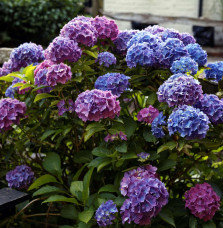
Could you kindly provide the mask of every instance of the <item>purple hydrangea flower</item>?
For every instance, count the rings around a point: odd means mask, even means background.
[[[166,29],[165,28],[158,25],[153,25],[155,26],[149,26],[146,28],[144,30],[149,32],[154,35],[161,35]]]
[[[59,36],[55,38],[45,51],[45,58],[52,61],[53,62],[58,63],[62,62],[66,60],[70,62],[77,62],[80,58],[82,54],[82,51],[80,47],[72,40],[68,38]]]
[[[193,44],[190,44],[186,46],[186,48],[188,52],[192,59],[193,59],[197,62],[199,66],[204,66],[206,64],[207,60],[207,52],[201,48],[202,47],[198,44],[197,43]]]
[[[88,121],[98,121],[101,119],[109,118],[113,119],[117,115],[119,115],[120,111],[120,106],[119,101],[116,100],[116,96],[115,96],[109,91],[104,91],[95,89],[90,91],[88,90],[79,94],[75,102],[75,111],[80,119],[82,119],[85,123],[88,119]]]
[[[35,85],[40,86],[49,86],[49,84],[48,84],[46,79],[46,75],[48,71],[48,69],[54,64],[51,61],[47,60],[44,61],[36,67],[35,71],[34,72],[34,77]],[[47,87],[36,91],[38,93],[49,93],[52,89],[51,87]]]
[[[119,133],[111,135],[112,134],[108,134],[104,139],[105,142],[111,141],[111,142],[115,140],[120,139],[126,141],[127,141],[127,135],[125,135],[121,130]]]
[[[163,126],[166,126],[167,124],[165,120],[166,116],[163,115],[163,112],[161,112],[153,121],[151,127],[151,131],[153,135],[157,138],[162,138],[166,135],[165,134],[163,130]]]
[[[26,43],[22,44],[18,47],[14,49],[11,53],[10,57],[12,64],[12,71],[17,71],[21,69],[19,68],[25,67],[33,63],[36,63],[41,61],[44,60],[44,53],[43,49],[41,45],[37,45],[34,43],[29,42],[31,43]]]
[[[197,102],[194,106],[195,108],[199,108],[202,111],[208,116],[210,121],[215,124],[219,124],[223,123],[223,100],[220,100],[216,95],[210,94],[204,94],[204,97]]]
[[[71,68],[67,65],[63,63],[59,63],[61,64],[57,64],[51,65],[48,69],[48,73],[47,71],[46,78],[47,84],[51,86],[55,86],[59,83],[64,84],[68,81],[71,80],[72,76]]]
[[[64,25],[65,26],[61,29],[60,34],[62,37],[66,37],[74,41],[79,44],[79,43],[90,47],[95,45],[98,37],[96,29],[90,24],[92,23],[82,21],[80,20],[74,20],[76,21],[71,21]]]
[[[10,98],[14,98],[15,93],[16,89],[17,88],[13,88],[13,85],[12,85],[8,87],[5,92],[5,96]]]
[[[2,68],[0,68],[0,77],[5,76],[12,72],[13,70],[12,62],[10,58],[8,61],[4,62]]]
[[[69,99],[67,103],[66,104],[65,100],[61,100],[61,101],[57,103],[58,111],[59,116],[62,116],[65,112],[69,111],[70,112],[75,112],[75,104],[72,99]]]
[[[171,107],[177,106],[185,104],[190,105],[192,105],[202,98],[203,96],[202,86],[200,85],[199,81],[195,79],[191,76],[182,74],[179,73],[172,76],[162,84],[159,88],[157,93],[159,102],[167,102],[168,106]]]
[[[189,208],[190,211],[194,216],[199,218],[206,222],[207,221],[211,220],[216,212],[217,211],[219,210],[220,206],[220,198],[213,189],[208,183],[205,183],[201,184],[197,184],[185,193],[185,200],[186,202],[185,207]]]
[[[13,124],[17,124],[17,126],[20,122],[20,119],[24,117],[26,110],[26,104],[23,102],[18,101],[20,100],[9,98],[5,98],[0,100],[0,131],[3,130],[9,130]]]
[[[155,56],[153,51],[149,46],[148,44],[144,42],[144,43],[135,44],[130,47],[127,52],[126,59],[127,64],[129,68],[132,68],[137,66],[138,65],[147,67],[151,67],[155,65],[156,63],[156,56]]]
[[[98,16],[91,20],[91,22],[92,24],[97,31],[98,37],[100,39],[108,39],[115,40],[117,37],[119,32],[118,27],[114,20],[111,20],[107,18],[104,16],[100,17]]]
[[[99,62],[100,65],[104,65],[105,67],[109,67],[111,65],[116,64],[116,58],[112,53],[108,52],[103,52],[98,54],[98,59],[97,57],[96,62]]]
[[[168,125],[169,135],[172,135],[177,132],[179,133],[181,137],[188,139],[186,140],[197,139],[201,139],[206,137],[207,132],[209,128],[209,124],[210,122],[208,116],[198,109],[195,108],[190,106],[184,105],[174,110],[169,117],[168,121]]]
[[[181,33],[181,40],[186,47],[188,44],[192,44],[196,43],[196,41],[194,37],[188,33]]]
[[[159,115],[159,111],[151,105],[147,108],[141,109],[137,115],[138,121],[147,123],[151,124],[155,118]]]
[[[178,60],[175,60],[172,65],[170,69],[172,73],[176,74],[179,73],[189,73],[193,75],[195,75],[196,74],[198,70],[198,66],[197,62],[195,62],[192,58],[188,57],[183,57]]]
[[[76,17],[71,20],[72,22],[77,21],[89,22],[94,18],[82,16],[78,16]]]
[[[211,69],[206,69],[205,71],[205,75],[207,79],[212,79],[218,81],[222,80],[223,76],[223,61],[218,61],[220,62],[211,63],[207,64],[207,67]]]
[[[111,200],[109,200],[106,202],[101,204],[97,210],[95,215],[95,219],[96,219],[99,226],[101,227],[105,227],[113,224],[113,222],[112,222],[115,218],[114,214],[118,212],[118,210],[115,203]]]
[[[32,172],[31,168],[26,165],[21,165],[19,166],[15,166],[17,167],[13,170],[9,171],[6,175],[6,179],[10,188],[15,188],[19,190],[27,189],[32,182],[34,178],[34,172]]]
[[[117,73],[108,73],[104,75],[97,78],[97,79],[95,82],[95,88],[98,89],[105,91],[111,91],[113,95],[115,95],[119,97],[123,92],[129,88],[129,84],[128,80],[131,78],[123,74]]]
[[[142,162],[144,162],[148,160],[150,156],[150,154],[145,152],[142,152],[136,155],[140,158],[138,160]]]
[[[180,57],[188,56],[188,53],[183,43],[183,42],[176,38],[168,38],[166,41],[160,44],[159,57],[159,61],[160,65],[166,68],[170,68],[172,64],[175,60],[182,58]]]
[[[161,36],[163,41],[165,41],[169,38],[176,38],[180,40],[181,40],[181,35],[177,30],[173,29],[165,29],[162,34],[162,36]]]
[[[127,49],[127,44],[130,40],[138,31],[136,30],[124,30],[126,31],[121,31],[118,35],[116,39],[114,41],[115,47],[116,45],[116,50],[119,54],[126,55]]]

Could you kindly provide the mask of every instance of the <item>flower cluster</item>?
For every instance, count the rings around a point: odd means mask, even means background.
[[[147,161],[149,159],[150,155],[151,154],[144,152],[142,152],[138,154],[137,153],[138,161],[143,162]]]
[[[91,24],[93,25],[97,32],[99,40],[100,39],[108,39],[115,40],[117,37],[119,32],[118,27],[114,20],[111,20],[107,18],[104,16],[100,17],[98,16],[91,20]]]
[[[172,135],[177,132],[181,135],[179,136],[186,138],[187,140],[196,139],[200,139],[205,138],[206,135],[209,128],[209,124],[210,122],[208,116],[198,109],[195,108],[190,106],[184,105],[174,110],[169,117],[168,122],[168,126],[169,134]]]
[[[210,121],[215,124],[219,124],[223,123],[223,100],[220,100],[216,95],[210,94],[212,95],[204,94],[204,97],[195,104],[194,107],[198,108],[202,111],[208,116]]]
[[[111,65],[116,64],[116,57],[111,53],[107,52],[103,52],[98,54],[98,59],[97,57],[96,62],[99,62],[99,65],[104,65],[105,67],[109,67]]]
[[[104,75],[97,78],[97,79],[95,82],[95,88],[98,89],[105,91],[111,91],[113,95],[115,95],[119,97],[123,92],[129,88],[129,84],[128,80],[131,78],[123,74],[117,73],[108,73]]]
[[[25,114],[26,110],[26,104],[23,102],[21,102],[16,99],[9,98],[5,98],[0,100],[0,131],[3,130],[7,130],[11,129],[12,124],[19,124],[21,118],[23,118]]]
[[[166,135],[165,134],[163,130],[163,126],[166,126],[167,124],[165,120],[166,117],[162,114],[164,113],[162,111],[153,121],[151,127],[151,131],[153,135],[157,138],[162,138]]]
[[[163,32],[161,37],[163,41],[165,41],[169,38],[176,38],[180,40],[181,40],[181,35],[177,30],[173,29],[165,29]]]
[[[196,43],[196,41],[194,37],[188,33],[181,33],[181,40],[186,47],[188,44],[192,44]]]
[[[31,43],[24,43],[22,44],[18,47],[14,49],[13,50],[11,53],[10,58],[12,65],[12,71],[17,71],[21,69],[19,68],[25,67],[33,63],[37,63],[43,60],[44,58],[44,54],[42,46],[29,42]]]
[[[198,70],[198,66],[197,62],[196,62],[192,59],[189,57],[183,57],[178,60],[175,60],[172,65],[170,69],[172,73],[176,74],[179,73],[189,73],[193,75],[195,75],[196,74]]]
[[[188,52],[192,59],[193,59],[197,62],[199,66],[204,66],[206,64],[207,60],[207,55],[206,51],[203,50],[199,44],[195,43],[196,44],[190,44],[186,46],[186,48]]]
[[[126,55],[127,49],[127,44],[131,39],[138,31],[136,30],[124,30],[126,31],[122,31],[118,34],[117,38],[113,41],[116,47],[116,52],[120,53],[118,54]]]
[[[220,197],[216,194],[211,186],[207,183],[202,183],[204,184],[197,184],[185,193],[185,200],[186,202],[185,207],[189,208],[189,209],[193,215],[206,222],[212,219],[216,211],[219,210],[220,206]]]
[[[8,61],[4,62],[2,68],[0,68],[0,77],[5,76],[12,72],[13,71],[12,62],[10,59]]]
[[[112,95],[113,94],[109,91],[104,91],[95,89],[90,91],[88,90],[79,94],[75,102],[75,111],[80,119],[82,119],[85,123],[88,119],[88,121],[98,121],[101,119],[109,118],[113,119],[117,115],[119,115],[120,111],[120,106],[119,101],[116,100],[116,96]]]
[[[20,90],[19,91],[20,86],[18,87],[14,87],[13,89],[19,93],[17,94],[24,94],[32,88],[30,87],[28,87],[24,89]],[[17,83],[21,83],[25,84],[27,83],[23,80],[19,78],[15,78],[12,83],[12,86],[16,84]]]
[[[70,112],[74,112],[75,110],[75,104],[72,99],[70,99],[68,100],[68,104],[64,101],[66,100],[62,100],[57,103],[58,111],[59,116],[62,116],[65,112],[69,111]]]
[[[211,79],[217,81],[218,81],[222,80],[223,76],[223,61],[219,62],[211,63],[207,64],[207,67],[211,69],[206,69],[205,71],[205,75],[207,79]]]
[[[60,63],[67,60],[67,61],[72,62],[77,62],[80,58],[82,54],[82,51],[75,41],[68,38],[59,36],[55,38],[45,51],[45,58],[55,63]]]
[[[95,220],[96,218],[97,222],[100,227],[105,227],[113,224],[113,222],[111,222],[115,219],[115,215],[114,214],[118,212],[118,210],[115,203],[111,200],[109,200],[106,202],[101,204],[97,210],[95,216]]]
[[[151,124],[155,118],[159,115],[159,111],[151,105],[147,108],[145,108],[139,111],[139,114],[138,112],[137,117],[138,121],[147,123]]]
[[[5,92],[5,96],[10,98],[14,98],[15,92],[15,88],[13,88],[13,85],[10,85]]]
[[[125,135],[121,130],[119,133],[111,135],[112,134],[108,134],[104,139],[105,142],[111,141],[111,142],[117,139],[121,139],[122,140],[127,141],[127,135]]]
[[[155,26],[147,26],[149,27],[145,28],[145,31],[147,31],[154,35],[159,35],[163,33],[166,29],[164,27],[157,25],[153,25]]]
[[[180,74],[180,73],[172,76],[162,84],[159,88],[157,93],[159,102],[166,102],[170,108],[171,107],[178,106],[183,104],[192,105],[203,97],[203,93],[201,85],[200,86],[199,81],[188,75]]]
[[[19,166],[15,166],[17,167],[13,170],[9,171],[6,175],[6,179],[10,188],[15,188],[19,190],[27,189],[32,182],[34,178],[34,172],[32,172],[31,168],[26,165],[21,165]]]

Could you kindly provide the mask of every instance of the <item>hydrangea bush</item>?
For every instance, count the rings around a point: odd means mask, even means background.
[[[58,37],[55,37],[45,50],[37,44],[26,43],[14,49],[10,58],[0,69],[1,98],[0,103],[0,140],[1,187],[8,187],[28,192],[32,199],[17,206],[17,216],[6,218],[3,223],[16,227],[33,226],[58,227],[62,228],[119,227],[190,228],[223,227],[223,215],[221,204],[223,186],[222,182],[223,170],[223,110],[222,61],[207,64],[207,54],[191,35],[158,26],[149,26],[144,31],[131,30],[119,31],[115,22],[105,17],[88,18],[80,15],[64,25]],[[214,85],[218,88],[214,94],[210,94],[204,85]]]

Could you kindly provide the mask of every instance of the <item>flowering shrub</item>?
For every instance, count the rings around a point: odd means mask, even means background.
[[[137,227],[146,226],[161,228],[193,228],[222,227],[223,216],[220,203],[223,189],[222,181],[223,119],[223,97],[221,73],[221,64],[206,65],[207,57],[206,53],[195,41],[192,35],[157,26],[150,26],[142,31],[119,31],[114,21],[104,17],[88,18],[80,16],[65,24],[61,31],[60,35],[54,39],[44,51],[37,44],[25,44],[14,50],[10,58],[0,70],[1,97],[0,102],[0,143],[1,185],[29,192],[33,199],[18,206],[18,214],[3,222],[9,226],[22,223],[29,226],[34,222],[39,226],[68,228],[75,227],[81,228],[100,227]],[[204,84],[218,84],[217,94],[207,94]]]

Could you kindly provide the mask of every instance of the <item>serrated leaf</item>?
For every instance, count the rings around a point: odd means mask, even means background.
[[[34,195],[32,196],[36,196],[45,194],[62,192],[63,191],[59,188],[55,186],[51,186],[47,185],[48,186],[44,186],[32,194]]]
[[[53,97],[57,97],[46,93],[40,93],[42,94],[37,94],[34,100],[34,103],[36,103],[36,102],[45,98]]]
[[[37,188],[45,184],[50,183],[58,183],[58,182],[55,177],[49,174],[46,174],[42,176],[35,180],[30,186],[28,190],[29,191]]]
[[[170,210],[169,210],[165,208],[159,213],[159,217],[166,222],[171,225],[175,227],[176,227],[175,225],[174,218]]]
[[[53,195],[51,196],[47,199],[44,201],[43,202],[43,203],[54,202],[68,202],[73,203],[78,205],[79,204],[77,200],[74,198],[68,198],[62,195]]]
[[[159,147],[157,151],[158,154],[166,150],[174,150],[172,149],[176,148],[177,145],[175,141],[171,141],[169,142],[164,144]]]
[[[52,174],[56,175],[57,176],[62,176],[61,161],[60,157],[57,153],[51,152],[49,152],[44,159],[43,164],[44,169]]]
[[[94,214],[94,210],[92,209],[90,209],[79,213],[78,216],[79,220],[87,224],[90,220]]]
[[[117,188],[113,185],[109,184],[107,185],[106,185],[102,187],[99,189],[98,193],[103,192],[118,192]]]

